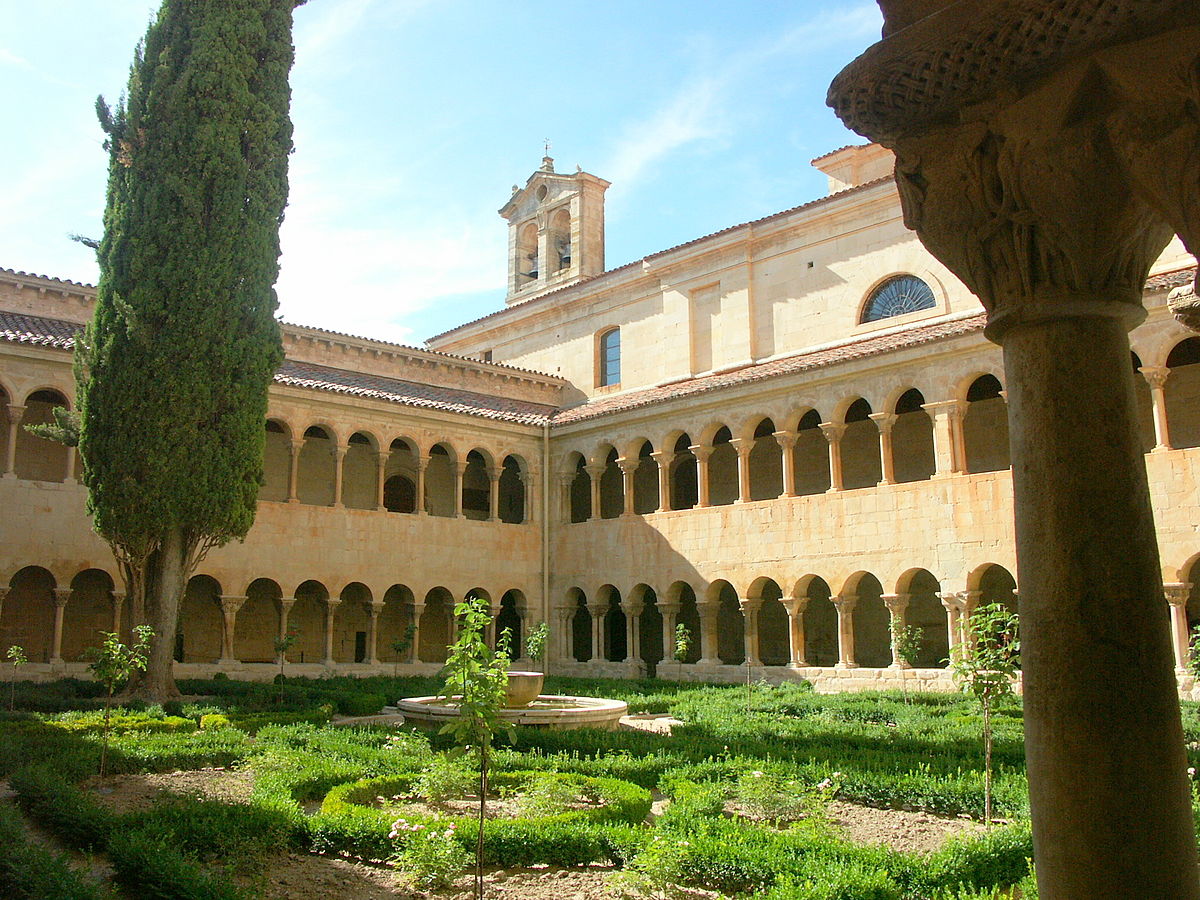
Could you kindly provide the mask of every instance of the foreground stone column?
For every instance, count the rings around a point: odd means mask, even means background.
[[[784,598],[783,603],[789,619],[789,633],[790,667],[795,668],[807,667],[808,663],[806,656],[806,639],[804,621],[804,613],[810,599],[806,596],[795,598]]]
[[[590,464],[584,467],[589,477],[590,499],[590,509],[589,520],[597,520],[602,517],[601,500],[601,480],[606,467],[605,465]]]
[[[277,639],[281,641],[287,637],[288,633],[288,621],[290,616],[290,612],[295,603],[295,598],[281,598],[277,601],[279,610]],[[277,665],[285,665],[286,659],[285,653],[277,652],[275,661]]]
[[[906,612],[910,597],[906,594],[885,594],[880,597],[889,611],[890,621],[889,626],[890,646],[892,658],[891,668],[902,669],[912,668],[910,664],[900,656],[897,641],[897,634],[906,627]]]
[[[390,458],[390,452],[382,451],[377,453],[377,464],[376,475],[377,479],[376,488],[376,511],[386,511],[385,496],[386,468]]]
[[[710,481],[708,463],[713,448],[708,446],[694,445],[688,447],[695,457],[697,464],[697,508],[705,508],[710,506]]]
[[[1169,606],[1172,640],[1177,674],[1188,674],[1190,670],[1191,652],[1186,606],[1192,586],[1190,583],[1168,583],[1163,585],[1165,597]]]
[[[835,492],[843,490],[842,462],[840,452],[841,439],[846,429],[845,425],[830,423],[821,423],[819,426],[828,443],[830,482],[829,492]]]
[[[792,431],[781,431],[773,433],[781,449],[782,457],[782,474],[783,488],[781,497],[793,497],[797,496],[795,488],[795,464],[794,449],[799,435]]]
[[[326,598],[326,611],[324,633],[324,655],[323,664],[328,667],[332,667],[335,662],[333,654],[333,646],[336,608],[340,605],[341,600],[336,598]]]
[[[420,621],[425,609],[425,604],[414,602],[412,605],[412,622],[414,629],[412,639],[412,645],[410,651],[410,655],[412,663],[418,663],[422,662],[420,655]]]
[[[835,668],[856,668],[857,664],[855,656],[853,619],[853,612],[857,598],[852,596],[847,597],[835,596],[830,598],[835,608],[837,616],[839,661]]]
[[[640,460],[636,458],[619,458],[616,462],[621,472],[623,492],[623,509],[622,516],[631,517],[635,514],[635,475]]]
[[[697,601],[696,605],[700,620],[701,658],[697,664],[703,666],[720,666],[721,662],[718,651],[718,627],[719,603],[714,601]]]
[[[71,589],[54,589],[55,607],[53,625],[52,644],[51,655],[49,660],[50,664],[60,664],[64,662],[61,653],[65,609],[72,593]]]
[[[591,641],[592,645],[590,661],[601,661],[606,660],[604,636],[604,620],[609,607],[608,603],[600,604],[595,603],[587,605],[591,618]]]
[[[222,637],[222,650],[218,665],[231,665],[239,662],[234,655],[234,641],[236,625],[236,617],[247,598],[243,596],[233,595],[223,595],[220,599],[223,620]]]
[[[1174,667],[1144,460],[1141,452],[1127,332],[1145,316],[1140,302],[1148,269],[1175,232],[1192,252],[1200,248],[1200,182],[1197,171],[1200,34],[1195,0],[1080,0],[1042,5],[1020,0],[883,0],[886,41],[871,48],[835,81],[829,100],[849,126],[894,149],[905,220],[930,250],[977,294],[988,313],[987,337],[1003,346],[1009,414],[1020,596],[1026,755],[1039,889],[1044,900],[1092,900],[1099,897],[1197,899],[1200,885]]]
[[[681,607],[681,603],[665,601],[660,598],[657,603],[662,619],[663,626],[662,633],[662,642],[663,662],[675,662],[675,633],[678,622],[678,617]]]
[[[373,601],[367,604],[369,617],[367,643],[366,663],[373,665],[378,665],[378,622],[385,605],[382,601]]]
[[[289,447],[290,452],[289,459],[288,488],[287,503],[299,503],[298,492],[298,481],[300,458],[305,442],[302,438],[290,441]]]
[[[733,438],[728,442],[735,450],[737,459],[738,499],[734,502],[741,503],[750,502],[751,495],[750,476],[750,455],[753,445],[753,439]]]
[[[882,413],[871,413],[868,417],[876,423],[879,434],[879,443],[881,467],[881,476],[880,485],[890,485],[895,483],[892,430],[897,419],[896,414]]]
[[[334,473],[334,498],[332,506],[339,509],[344,507],[343,496],[344,464],[344,460],[349,448],[346,446],[338,446],[333,450],[333,454],[335,462]]]

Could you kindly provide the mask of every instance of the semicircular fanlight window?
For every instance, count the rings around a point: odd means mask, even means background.
[[[861,322],[867,323],[936,307],[936,299],[930,287],[921,279],[911,275],[900,275],[888,279],[877,287],[866,304]]]

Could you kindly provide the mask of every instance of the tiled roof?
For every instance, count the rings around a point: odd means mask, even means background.
[[[553,426],[573,423],[668,401],[759,381],[813,370],[835,364],[919,346],[935,341],[983,331],[986,315],[981,313],[967,318],[937,323],[873,337],[867,337],[836,346],[745,367],[737,370],[700,377],[593,401],[558,413],[552,420]]]
[[[534,425],[544,424],[555,410],[554,406],[510,399],[446,387],[429,385],[289,360],[285,360],[274,378],[278,384],[381,400],[398,404]]]
[[[1158,274],[1147,279],[1146,286],[1146,291],[1162,291],[1192,283],[1197,276],[1197,268],[1194,266],[1189,268]]]
[[[74,335],[83,328],[77,323],[18,313],[0,311],[0,340],[11,342],[50,347],[58,349],[71,350],[74,345]]]
[[[895,180],[889,175],[844,190],[834,194],[823,196],[791,208],[756,219],[734,225],[661,250],[629,263],[528,299],[467,322],[441,333],[432,336],[426,340],[426,344],[473,325],[505,314],[512,310],[539,303],[562,293],[578,289],[582,285],[601,279],[626,270],[640,269],[644,263],[676,251],[749,226],[758,225],[827,203],[835,199],[840,200],[853,194]]]
[[[26,272],[9,268],[0,268],[0,275],[15,276],[21,278],[27,278],[38,279],[52,282],[63,285],[68,285],[74,288],[81,288],[88,292],[95,291],[95,286],[88,283],[75,281],[34,273]]]

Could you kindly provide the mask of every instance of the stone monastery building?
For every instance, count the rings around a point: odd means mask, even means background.
[[[841,148],[813,162],[829,178],[828,196],[605,270],[604,180],[584,172],[558,174],[549,157],[500,210],[509,227],[508,293],[504,309],[434,337],[421,350],[297,325],[282,326],[286,358],[270,391],[265,470],[257,521],[246,541],[212,552],[188,586],[176,648],[178,675],[224,671],[243,677],[272,677],[276,635],[298,632],[288,667],[298,674],[434,671],[445,657],[455,601],[473,591],[489,599],[499,628],[551,623],[550,672],[731,680],[745,677],[808,678],[824,689],[892,686],[902,677],[948,688],[945,658],[962,636],[963,616],[981,601],[1015,602],[1016,574],[1006,409],[1000,350],[985,339],[981,303],[903,227],[889,151],[870,145]],[[72,337],[90,316],[95,290],[82,284],[0,269],[0,466],[0,646],[23,645],[39,678],[79,672],[98,631],[129,627],[129,610],[111,553],[91,529],[74,451],[31,436],[21,426],[48,420],[52,406],[73,404]],[[1196,262],[1176,239],[1158,260],[1144,289],[1148,317],[1130,335],[1166,596],[1183,686],[1187,627],[1200,620],[1200,340],[1175,323],[1165,304],[1171,291],[1191,291]],[[889,620],[899,618],[924,629],[919,665],[907,672],[890,649]],[[696,638],[687,663],[671,662],[674,628],[682,621]],[[391,646],[410,622],[417,626],[415,648],[398,660]]]

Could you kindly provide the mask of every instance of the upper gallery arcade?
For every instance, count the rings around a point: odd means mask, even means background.
[[[745,659],[771,678],[810,677],[824,688],[880,686],[902,675],[945,686],[944,658],[962,635],[962,616],[981,600],[1013,601],[1016,577],[1004,381],[999,350],[985,340],[980,302],[904,228],[888,150],[868,145],[843,148],[814,161],[830,182],[826,197],[604,270],[604,180],[583,171],[560,175],[548,157],[500,210],[509,227],[507,297],[503,309],[430,339],[426,350],[285,324],[286,360],[271,387],[264,477],[257,522],[246,541],[211,553],[189,586],[176,652],[181,672],[222,670],[270,678],[274,636],[290,628],[301,635],[290,664],[300,671],[369,671],[397,664],[428,672],[445,656],[453,601],[473,591],[488,598],[499,625],[522,633],[533,620],[551,622],[553,670],[724,679],[741,677]],[[98,630],[130,625],[120,580],[108,548],[91,532],[73,453],[23,430],[75,399],[70,360],[72,336],[91,313],[93,287],[4,269],[0,275],[0,456],[0,644],[22,643],[44,678],[76,670]],[[1173,320],[1165,304],[1171,291],[1189,291],[1196,263],[1175,240],[1155,264],[1144,294],[1149,316],[1130,334],[1148,471],[1179,666],[1186,662],[1186,628],[1200,619],[1200,542],[1194,535],[1200,465],[1200,343]],[[888,623],[899,617],[924,628],[918,675],[906,674],[889,647]],[[675,622],[689,623],[697,637],[692,662],[663,666]],[[419,628],[415,649],[398,661],[390,646],[411,621]]]

